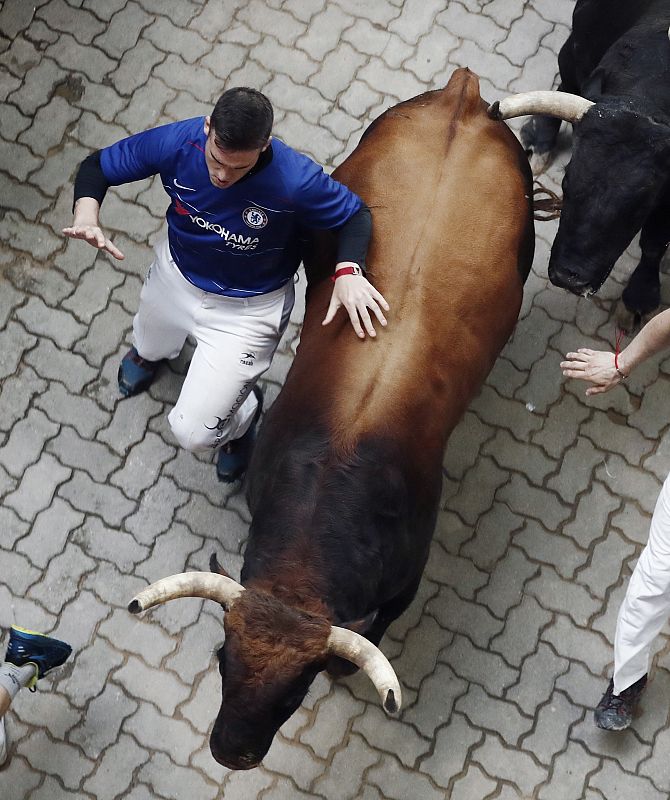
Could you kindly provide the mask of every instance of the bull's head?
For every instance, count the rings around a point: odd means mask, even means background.
[[[552,92],[530,92],[511,96],[490,107],[489,114],[500,120],[530,114],[543,114],[567,120],[574,125],[573,154],[563,180],[563,203],[560,224],[552,248],[549,266],[549,277],[552,283],[580,295],[587,295],[598,291],[617,261],[655,206],[670,174],[670,128],[663,120],[655,119],[637,100],[606,96],[595,103],[578,96],[556,91]]]
[[[267,752],[278,729],[298,708],[316,674],[325,668],[330,658],[336,656],[346,659],[362,669],[372,680],[388,713],[395,713],[402,703],[400,687],[392,667],[379,649],[361,635],[346,628],[331,626],[326,618],[285,605],[267,592],[245,588],[226,575],[201,572],[189,572],[159,580],[137,595],[128,606],[131,613],[138,613],[158,604],[180,597],[201,597],[219,602],[226,612],[225,623],[226,640],[218,655],[222,684],[222,702],[210,739],[211,752],[218,762],[231,769],[249,769],[258,765]]]

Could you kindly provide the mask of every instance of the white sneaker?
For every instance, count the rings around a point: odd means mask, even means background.
[[[6,732],[5,728],[4,717],[0,718],[0,768],[3,766],[7,759],[8,753],[8,744],[6,736]]]

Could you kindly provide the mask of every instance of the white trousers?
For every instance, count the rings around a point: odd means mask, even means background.
[[[619,611],[615,636],[614,693],[618,694],[633,684],[648,671],[649,656],[653,639],[659,634],[670,614],[670,474],[666,478],[657,501],[651,522],[649,539],[635,567],[623,602]]]
[[[257,408],[257,401],[251,390],[259,378],[268,368],[289,319],[294,300],[293,280],[272,293],[244,298],[227,297],[206,292],[194,286],[182,276],[171,257],[167,239],[156,245],[155,256],[142,289],[139,308],[133,323],[133,343],[140,356],[149,360],[171,359],[178,356],[189,333],[195,338],[197,345],[177,402],[168,416],[168,421],[179,444],[186,449],[194,451],[213,449],[244,434],[251,423]]]

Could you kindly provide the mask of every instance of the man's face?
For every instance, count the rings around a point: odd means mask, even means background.
[[[230,150],[219,147],[215,142],[214,131],[210,124],[210,118],[206,117],[204,129],[207,138],[205,149],[205,158],[211,182],[217,189],[227,189],[238,181],[254,167],[260,155],[269,146],[269,139],[264,147],[250,150]]]

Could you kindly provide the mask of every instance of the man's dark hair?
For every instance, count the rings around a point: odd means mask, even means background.
[[[237,87],[228,90],[222,94],[215,106],[211,116],[211,127],[213,128],[215,144],[219,147],[230,150],[250,150],[262,148],[266,143],[271,133],[273,122],[273,108],[267,97],[257,90],[246,87]]]

